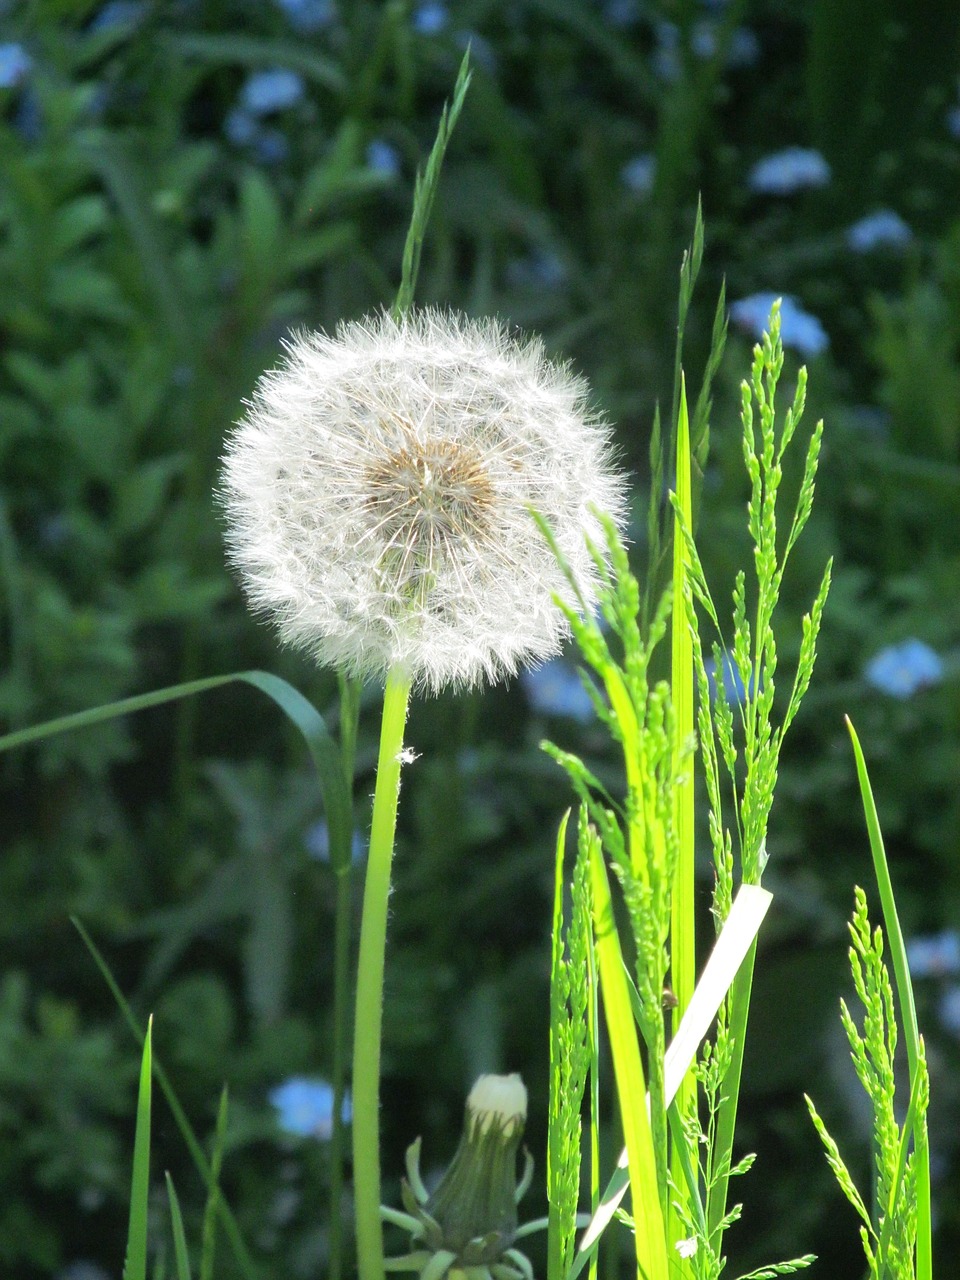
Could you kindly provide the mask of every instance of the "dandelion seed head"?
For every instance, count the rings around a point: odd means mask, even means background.
[[[302,333],[288,343],[285,362],[260,380],[244,417],[227,441],[220,494],[227,515],[229,556],[240,573],[253,609],[275,617],[282,640],[310,652],[319,661],[360,676],[381,678],[399,665],[421,686],[467,685],[501,676],[557,653],[567,626],[552,597],[573,595],[531,514],[532,507],[546,518],[586,600],[592,598],[596,571],[584,539],[603,542],[595,507],[622,521],[625,488],[612,460],[608,427],[589,409],[586,384],[564,367],[548,360],[539,341],[516,342],[500,324],[424,309],[397,322],[387,315],[341,325],[334,336]]]

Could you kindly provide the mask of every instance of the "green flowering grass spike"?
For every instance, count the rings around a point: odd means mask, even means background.
[[[864,890],[856,887],[854,911],[849,927],[851,939],[849,958],[855,991],[864,1011],[861,1030],[842,999],[841,1016],[858,1079],[870,1099],[873,1116],[873,1147],[875,1159],[872,1205],[869,1210],[834,1142],[809,1097],[807,1103],[813,1123],[824,1145],[827,1160],[843,1193],[861,1218],[860,1234],[871,1280],[916,1280],[917,1264],[916,1148],[926,1146],[926,1115],[929,1098],[929,1082],[922,1044],[908,1108],[902,1127],[896,1115],[896,1082],[894,1064],[898,1035],[893,989],[883,956],[884,944],[882,929],[871,927]]]

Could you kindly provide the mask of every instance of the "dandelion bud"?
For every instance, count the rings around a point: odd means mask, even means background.
[[[533,508],[547,520],[585,598],[592,598],[596,571],[584,537],[603,543],[594,507],[623,520],[624,484],[612,463],[608,428],[587,408],[587,387],[568,368],[549,362],[539,341],[517,343],[500,324],[425,309],[397,321],[386,315],[341,325],[334,336],[301,334],[290,341],[283,364],[260,379],[243,418],[226,442],[220,495],[228,521],[228,548],[253,608],[274,618],[283,640],[352,675],[381,678],[398,668],[421,686],[467,685],[515,672],[521,663],[540,661],[558,650],[566,625],[552,595],[571,600],[571,590],[530,513]]]

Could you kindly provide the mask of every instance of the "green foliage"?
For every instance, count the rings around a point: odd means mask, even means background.
[[[649,471],[655,404],[670,432],[676,358],[676,273],[702,191],[707,228],[700,280],[683,322],[692,429],[710,417],[710,452],[692,519],[716,599],[754,555],[744,531],[738,384],[755,336],[734,318],[721,357],[715,337],[730,301],[764,288],[790,294],[824,323],[831,346],[815,360],[807,413],[829,421],[815,508],[781,588],[777,675],[797,667],[801,625],[828,553],[837,557],[814,683],[783,747],[767,843],[779,910],[754,998],[757,1035],[784,989],[804,992],[803,1015],[776,1024],[778,1051],[742,1079],[751,1142],[784,1176],[755,1179],[728,1266],[816,1247],[831,1274],[857,1268],[822,1208],[834,1188],[803,1148],[806,1119],[789,1101],[824,1068],[825,956],[834,953],[860,833],[842,711],[861,727],[892,859],[903,869],[900,909],[907,936],[948,926],[960,912],[956,598],[960,595],[956,374],[960,361],[960,173],[948,116],[954,105],[956,6],[935,2],[921,15],[904,0],[859,27],[836,5],[640,6],[450,3],[442,31],[421,31],[416,6],[340,3],[314,31],[296,30],[282,4],[148,5],[119,19],[89,1],[8,6],[3,41],[21,43],[33,66],[0,94],[0,733],[212,673],[267,666],[294,683],[335,725],[341,704],[336,683],[283,656],[247,617],[226,573],[210,491],[222,434],[289,325],[330,327],[395,297],[416,169],[424,165],[471,32],[473,83],[448,153],[422,258],[419,297],[533,328],[588,376],[659,526],[672,473]],[[299,738],[245,691],[224,688],[215,698],[113,719],[5,754],[0,762],[0,941],[8,983],[0,1003],[0,1095],[17,1139],[0,1144],[0,1264],[24,1280],[42,1280],[78,1259],[115,1270],[123,1255],[136,1052],[65,919],[77,913],[98,938],[141,1022],[155,1007],[159,1046],[195,1132],[208,1133],[223,1077],[232,1084],[226,1188],[242,1229],[266,1265],[293,1279],[326,1273],[331,1149],[280,1131],[267,1091],[293,1073],[334,1075],[331,1023],[337,895],[348,900],[352,830],[365,830],[374,744],[368,703],[356,711],[357,805],[329,862],[314,852],[321,804],[296,828],[311,791]],[[547,733],[618,803],[618,746],[564,708],[535,701],[533,681],[416,711],[411,727],[420,757],[405,783],[388,976],[383,1167],[399,1171],[412,1129],[437,1151],[459,1123],[464,1087],[483,1069],[522,1069],[531,1087],[531,1146],[542,1168],[546,1100],[544,931],[556,824],[569,802],[565,780],[536,747]],[[943,1121],[931,1138],[946,1179],[936,1194],[944,1247],[960,1248],[960,1188],[943,1136],[957,1131],[959,1062],[955,1034],[938,1019],[954,979],[942,974],[917,983]],[[794,142],[821,148],[833,169],[828,186],[770,198],[750,191],[749,170],[759,156]],[[897,699],[864,674],[873,654],[910,636],[925,640],[943,660],[943,682]],[[288,821],[262,905],[251,874],[236,912],[214,910],[212,886],[253,866],[252,832]],[[234,129],[252,74],[278,68],[302,77],[298,100]],[[914,232],[911,245],[853,252],[847,226],[883,204],[898,210]],[[165,1153],[193,1245],[207,1192],[175,1132]],[[292,921],[292,940],[268,954],[269,910]],[[790,403],[800,361],[788,340],[780,382]],[[624,180],[636,158],[653,160],[650,193]],[[642,519],[634,525],[635,569],[651,559]],[[701,417],[700,373],[714,359],[709,413]],[[217,779],[246,794],[243,823]],[[782,492],[795,495],[800,467],[786,463]],[[651,617],[662,591],[639,573]],[[773,711],[782,718],[790,690],[779,678]],[[229,1280],[233,1255],[223,1244],[216,1265]],[[732,810],[717,839],[738,841]],[[201,1016],[218,1028],[204,1051]]]

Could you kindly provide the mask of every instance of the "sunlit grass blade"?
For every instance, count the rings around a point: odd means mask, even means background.
[[[676,1034],[667,1050],[664,1063],[664,1094],[666,1107],[670,1107],[700,1045],[747,956],[753,951],[757,934],[772,900],[772,894],[758,886],[744,885],[740,890],[709,958]],[[567,1280],[574,1280],[595,1250],[601,1234],[612,1219],[629,1183],[628,1153],[625,1149],[581,1240],[579,1251]]]
[[[208,1189],[212,1186],[212,1171],[198,1140],[168,1077],[159,1060],[153,1057],[153,1072],[195,1165]],[[143,1044],[144,1033],[105,960],[81,922],[71,915],[71,921],[79,933],[119,1007],[137,1043]],[[244,1243],[237,1222],[221,1192],[217,1200],[217,1209],[224,1231],[244,1280],[260,1280],[259,1272]]]
[[[637,1265],[646,1280],[667,1280],[669,1271],[666,1239],[650,1122],[647,1110],[646,1089],[639,1045],[639,1035],[632,1009],[599,838],[588,828],[589,852],[595,931],[601,992],[614,1067],[617,1091],[628,1156]]]
[[[176,1267],[177,1271],[177,1280],[191,1280],[190,1266],[185,1234],[179,1202],[171,1176],[168,1171],[165,1176],[170,1209]]]
[[[693,528],[689,424],[685,382],[681,372],[681,390],[676,436],[676,498],[673,546],[671,693],[674,714],[673,775],[677,780],[674,787],[674,819],[678,845],[678,855],[671,899],[670,955],[671,986],[677,1002],[671,1016],[674,1035],[689,1004],[696,981],[694,850],[695,825],[692,744],[694,733],[694,670],[693,647],[686,607],[689,585],[689,551],[681,527]],[[685,1118],[697,1114],[697,1083],[691,1072],[680,1083],[676,1103],[680,1116]],[[683,1132],[681,1126],[674,1126],[681,1142],[673,1141],[671,1149],[671,1172],[675,1186],[684,1186],[683,1163],[691,1161],[690,1151],[681,1150]],[[679,1239],[671,1213],[670,1240]]]
[[[861,744],[851,721],[847,717],[846,722],[853,746],[860,789],[884,921],[885,936],[890,953],[907,1054],[912,1099],[916,1090],[921,1064],[922,1048],[906,951],[876,807]],[[930,1165],[929,1144],[917,1134],[916,1160],[917,1280],[932,1280],[932,1243]]]
[[[551,971],[550,1069],[549,1090],[547,1164],[548,1224],[547,1249],[547,1280],[562,1280],[562,1234],[561,1173],[563,1158],[560,1116],[562,1079],[561,1074],[560,1023],[567,1013],[562,995],[564,955],[563,938],[563,871],[565,843],[569,814],[569,809],[561,820],[556,841]]]
[[[123,1272],[123,1280],[146,1280],[150,1161],[152,1061],[152,1015],[144,1035],[138,1094],[126,1257]]]

